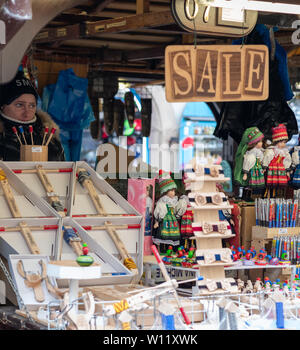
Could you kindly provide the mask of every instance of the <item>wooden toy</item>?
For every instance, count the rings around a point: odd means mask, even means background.
[[[19,260],[17,264],[17,270],[20,275],[24,278],[24,282],[27,287],[32,288],[33,288],[34,292],[35,298],[38,302],[43,302],[45,299],[43,291],[41,286],[41,282],[47,278],[46,271],[44,268],[44,265],[42,261],[43,260],[39,261],[39,265],[40,263],[42,269],[41,273],[34,273],[25,271],[24,267],[23,262],[22,260]]]

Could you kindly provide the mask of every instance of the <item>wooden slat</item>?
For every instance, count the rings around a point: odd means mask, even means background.
[[[105,33],[103,32],[112,33],[123,32],[133,30],[135,30],[147,27],[151,27],[164,26],[175,23],[175,22],[170,10],[161,12],[158,13],[154,12],[122,18],[101,21],[93,23],[87,23],[87,35],[94,35],[98,33]]]
[[[150,11],[150,1],[148,0],[136,0],[136,14],[143,14]]]

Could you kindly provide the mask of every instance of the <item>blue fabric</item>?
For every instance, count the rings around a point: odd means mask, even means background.
[[[61,143],[64,149],[65,157],[66,161],[70,161],[74,162],[80,160],[81,148],[82,142],[83,130],[82,129],[69,131],[61,129],[60,132],[60,137]]]
[[[289,80],[287,57],[286,52],[282,46],[275,40],[275,57],[278,62],[278,72],[280,77],[283,84],[286,102],[290,100],[294,97]],[[264,43],[269,49],[271,52],[271,44],[269,31],[267,27],[263,24],[257,24],[253,30],[258,32]],[[243,38],[233,40],[233,44],[237,45],[241,45],[243,42]],[[272,30],[277,31],[276,26]]]
[[[48,112],[61,129],[68,130],[76,130],[85,128],[95,119],[88,95],[87,91],[88,85],[88,79],[77,77],[72,68],[69,69],[60,71],[57,82],[56,84],[49,85],[44,88],[42,105],[44,110]]]

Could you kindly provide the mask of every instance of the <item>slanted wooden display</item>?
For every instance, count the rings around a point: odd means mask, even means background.
[[[4,195],[5,198],[10,209],[11,213],[14,218],[20,218],[22,217],[15,200],[9,183],[6,177],[5,173],[1,168],[0,170],[0,182]],[[32,254],[40,254],[40,251],[31,233],[31,231],[26,222],[21,222],[19,225],[21,233],[29,249]]]
[[[130,255],[121,239],[120,238],[116,230],[117,228],[113,226],[110,222],[104,222],[104,228],[107,232],[111,238],[118,250],[121,256],[123,262],[125,266],[133,272],[133,273],[138,274],[138,270],[136,265],[133,259]],[[78,168],[77,171],[78,176],[78,180],[82,185],[88,192],[89,196],[91,199],[99,216],[108,216],[101,201],[100,197],[97,192],[92,181],[91,180],[87,171],[83,168]]]
[[[221,234],[218,230],[220,224],[228,224],[225,222],[221,222],[219,216],[219,210],[228,209],[232,208],[226,197],[219,206],[213,203],[207,203],[200,206],[198,202],[192,203],[194,221],[193,226],[201,227],[201,231],[194,231],[195,236],[192,238],[196,240],[196,258],[199,265],[199,274],[205,279],[197,282],[200,294],[209,294],[227,292],[238,292],[234,279],[230,278],[225,278],[225,274],[224,267],[232,264],[232,259],[228,248],[222,248],[222,239],[231,237],[233,236],[230,229],[223,230]],[[217,191],[216,183],[225,182],[230,179],[224,177],[221,166],[209,165],[204,166],[206,172],[202,175],[194,176],[189,179],[185,183],[191,191],[189,197],[195,197],[199,195],[208,195],[213,196],[219,194],[220,198],[224,198],[224,194]],[[223,254],[227,256],[227,261],[218,260],[207,263],[205,257],[203,260],[203,254],[207,253],[220,256]],[[214,229],[204,233],[203,229],[206,224],[211,225]],[[194,162],[194,167],[198,166]],[[199,171],[199,168],[194,171]]]

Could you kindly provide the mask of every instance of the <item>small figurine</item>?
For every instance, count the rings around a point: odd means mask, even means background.
[[[262,290],[263,286],[263,284],[260,278],[258,277],[257,276],[256,281],[254,285],[254,292],[258,292]]]
[[[280,124],[277,126],[272,128],[272,145],[267,148],[264,155],[263,162],[263,168],[267,170],[266,184],[270,197],[281,197],[285,195],[281,190],[285,188],[288,184],[290,178],[289,174],[291,169],[292,160],[288,149],[286,143],[288,140],[288,136],[286,127],[284,124]],[[271,195],[271,189],[273,189],[273,193]]]
[[[240,185],[245,188],[249,188],[253,194],[260,193],[265,186],[264,174],[264,170],[262,164],[264,154],[262,148],[264,136],[261,132],[257,127],[252,127],[245,130],[240,143],[237,150],[235,159],[234,178],[236,182]]]
[[[185,199],[179,202],[175,192],[177,187],[174,181],[171,177],[169,173],[166,173],[160,170],[159,175],[159,184],[160,192],[161,196],[157,202],[154,210],[154,214],[155,222],[153,228],[153,242],[158,245],[165,244],[175,246],[179,246],[181,237],[179,223],[178,219],[185,213],[187,206]]]
[[[247,282],[244,292],[247,293],[252,293],[253,291],[253,285],[251,281],[252,280],[247,280]]]

